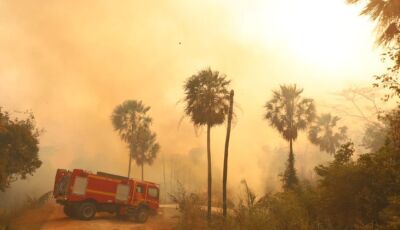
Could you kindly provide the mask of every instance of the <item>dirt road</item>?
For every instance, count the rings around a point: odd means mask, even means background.
[[[24,215],[14,221],[11,226],[11,230],[31,230],[35,229],[46,230],[54,229],[61,230],[134,230],[149,230],[153,229],[168,230],[173,229],[179,214],[174,205],[160,207],[158,216],[150,217],[148,221],[144,224],[140,224],[128,221],[129,220],[122,220],[118,219],[113,215],[105,213],[100,213],[96,215],[95,219],[88,221],[84,221],[71,219],[65,216],[61,206],[51,202],[40,208],[27,211]]]

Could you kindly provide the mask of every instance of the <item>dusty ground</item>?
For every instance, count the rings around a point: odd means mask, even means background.
[[[34,229],[48,230],[52,229],[69,230],[139,230],[141,229],[146,230],[155,229],[166,230],[173,229],[178,217],[179,213],[174,205],[164,206],[160,207],[158,216],[151,216],[145,224],[140,224],[124,220],[117,219],[114,215],[104,213],[100,213],[96,215],[95,219],[88,221],[77,220],[68,218],[64,214],[61,206],[51,202],[40,208],[27,211],[26,213],[12,222],[11,230],[36,230]]]

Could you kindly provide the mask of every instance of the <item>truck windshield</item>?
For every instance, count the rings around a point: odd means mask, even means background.
[[[67,189],[69,184],[70,178],[69,174],[61,178],[56,187],[55,194],[56,196],[60,196],[67,195]]]

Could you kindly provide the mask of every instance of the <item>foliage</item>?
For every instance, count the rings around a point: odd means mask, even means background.
[[[226,80],[226,76],[216,71],[212,71],[210,68],[199,71],[196,75],[191,76],[185,83],[184,87],[185,95],[185,114],[189,116],[195,127],[206,125],[207,127],[207,151],[208,185],[208,219],[211,219],[211,193],[212,189],[211,156],[210,138],[211,134],[211,128],[216,125],[219,125],[223,123],[229,111],[229,104],[230,94],[228,88],[230,81]]]
[[[112,115],[112,123],[115,130],[119,133],[121,137],[125,142],[129,142],[139,129],[143,127],[147,127],[151,124],[152,120],[147,114],[150,109],[150,107],[144,105],[141,101],[131,100],[127,100],[115,108]]]
[[[230,82],[225,75],[221,74],[217,71],[212,71],[210,68],[199,71],[196,75],[191,76],[185,83],[184,87],[185,93],[185,114],[190,117],[195,126],[209,125],[212,126],[222,124],[225,120],[226,115],[229,109],[229,92],[227,88],[229,86]]]
[[[145,163],[151,165],[156,157],[158,152],[159,152],[160,146],[156,141],[156,134],[151,132],[148,128],[140,127],[137,133],[137,137],[130,143],[129,144],[130,150],[133,155],[133,156],[137,156],[135,158],[137,165],[142,165]]]
[[[283,184],[283,189],[286,191],[295,189],[298,184],[297,172],[294,166],[295,164],[294,154],[291,152],[290,151],[289,155],[284,172],[281,175],[280,173],[281,180]]]
[[[391,67],[388,68],[386,73],[376,76],[377,83],[373,85],[389,89],[392,92],[385,96],[385,101],[394,96],[400,96],[400,84],[399,80],[400,60],[400,1],[396,0],[347,0],[347,2],[352,4],[361,2],[366,3],[364,8],[361,13],[363,15],[369,16],[371,20],[375,21],[378,33],[377,38],[377,44],[387,49],[383,56],[383,61],[391,61]]]
[[[178,204],[179,210],[181,214],[178,225],[177,225],[176,229],[202,229],[206,228],[207,224],[204,220],[205,215],[201,208],[201,206],[203,203],[197,194],[191,193],[189,195],[183,184],[178,181],[178,186],[175,194],[170,194],[171,198],[173,202]]]
[[[362,145],[366,148],[370,150],[372,152],[376,152],[381,148],[384,146],[386,139],[387,132],[387,128],[385,124],[379,123],[370,123],[372,124],[367,124],[365,132],[362,141]]]
[[[160,148],[159,144],[156,141],[156,134],[151,132],[150,127],[152,120],[150,116],[146,114],[150,109],[150,107],[144,105],[141,101],[131,100],[127,100],[115,108],[112,115],[112,123],[115,129],[119,134],[122,140],[128,144],[130,152],[128,175],[130,171],[130,163],[131,159],[134,159],[137,165],[141,165],[143,169],[143,164],[152,164]],[[142,180],[143,178],[143,170],[142,171]]]
[[[12,227],[12,221],[24,214],[26,211],[39,208],[46,204],[52,197],[52,191],[45,193],[39,197],[32,197],[28,195],[26,197],[23,204],[18,206],[15,206],[6,210],[1,210],[0,208],[0,230],[7,229],[15,229]],[[19,227],[18,229],[30,228],[28,229],[39,229],[39,227],[34,226],[33,227],[31,223],[26,224],[31,224],[28,226],[16,226]]]
[[[298,135],[298,131],[306,129],[309,124],[314,120],[315,116],[315,109],[314,100],[307,98],[302,98],[301,95],[304,89],[298,89],[296,85],[282,85],[279,90],[273,91],[273,95],[272,99],[267,102],[265,106],[266,110],[265,117],[270,123],[270,125],[279,131],[285,140],[289,141],[292,140],[296,140]]]
[[[396,146],[392,144],[391,136],[387,135],[388,139],[383,147],[375,152],[354,156],[355,150],[354,144],[350,142],[341,145],[337,150],[332,161],[326,164],[317,166],[315,170],[319,178],[317,184],[309,184],[301,181],[294,189],[272,194],[266,194],[259,199],[243,180],[244,196],[225,221],[219,222],[217,217],[208,227],[213,229],[322,229],[398,229],[400,224],[400,153]],[[398,126],[388,126],[393,128]]]
[[[316,122],[310,126],[308,136],[310,141],[314,144],[319,146],[321,151],[325,151],[330,154],[334,154],[337,147],[341,145],[339,144],[347,138],[346,134],[347,128],[346,126],[339,127],[335,130],[337,123],[340,119],[340,118],[336,116],[332,116],[331,114],[323,114],[317,117]]]
[[[382,116],[381,119],[386,123],[388,127],[387,134],[387,138],[388,144],[390,144],[395,150],[400,151],[400,131],[399,133],[400,127],[400,106]]]
[[[361,13],[363,15],[369,15],[370,19],[377,22],[378,37],[377,41],[379,45],[380,44],[387,45],[391,43],[400,43],[399,37],[400,33],[400,2],[397,0],[347,0],[347,2],[352,4],[361,2],[365,2],[367,3]]]
[[[26,119],[11,118],[8,112],[4,111],[0,108],[0,187],[0,191],[3,191],[10,186],[11,183],[19,179],[25,179],[29,175],[33,175],[36,169],[40,167],[42,163],[39,159],[38,153],[39,151],[39,139],[40,132],[36,126],[35,119],[32,113],[29,113]]]
[[[272,99],[267,102],[265,106],[266,112],[264,118],[269,121],[271,126],[278,130],[285,140],[289,141],[290,149],[288,160],[286,164],[286,168],[282,175],[283,186],[285,190],[295,189],[294,188],[298,182],[294,165],[295,161],[293,151],[292,142],[297,139],[298,133],[299,130],[303,130],[315,119],[315,106],[312,99],[304,98],[300,97],[304,89],[298,89],[296,85],[282,85],[279,90],[274,90]]]
[[[388,59],[393,63],[392,66],[388,67],[386,72],[380,75],[376,75],[375,78],[378,81],[372,85],[376,87],[380,87],[386,89],[390,90],[389,91],[384,97],[384,101],[388,101],[390,99],[395,97],[399,98],[400,96],[400,48],[386,48],[389,50],[381,56],[383,56],[383,61],[387,61]]]

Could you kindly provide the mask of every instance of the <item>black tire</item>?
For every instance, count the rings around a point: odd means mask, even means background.
[[[64,209],[63,210],[66,216],[70,217],[71,218],[75,218],[76,216],[75,210],[73,206],[71,205],[64,205]]]
[[[145,207],[142,207],[138,209],[136,214],[135,217],[136,222],[143,223],[145,223],[146,222],[148,218],[150,213],[149,214],[149,210]]]
[[[80,203],[78,210],[78,217],[83,220],[88,220],[93,219],[96,214],[96,207],[95,203],[91,202],[85,202],[81,204]]]

